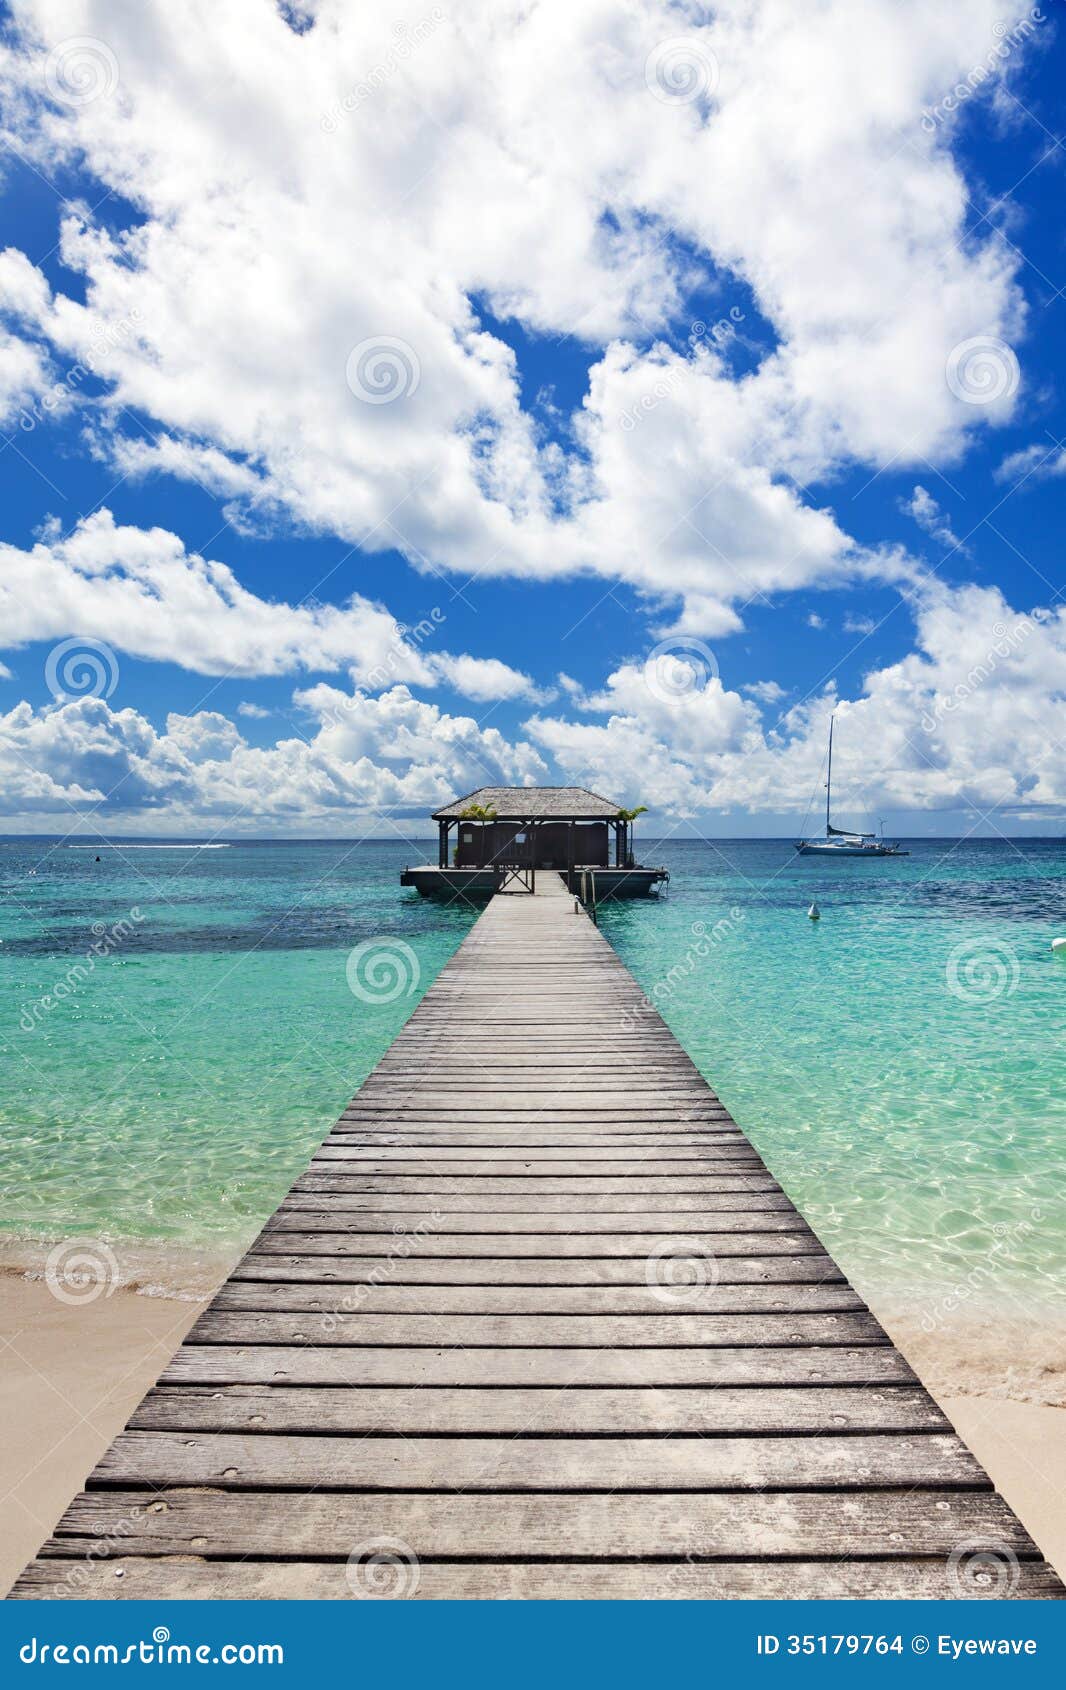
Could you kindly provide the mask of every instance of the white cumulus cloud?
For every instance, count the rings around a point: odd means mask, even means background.
[[[453,655],[438,647],[448,614],[438,605],[428,606],[416,626],[406,631],[383,606],[355,593],[341,606],[313,601],[296,605],[263,599],[243,586],[229,567],[188,552],[172,532],[119,525],[105,509],[82,521],[65,539],[51,534],[28,551],[0,542],[0,641],[7,647],[83,635],[140,658],[171,662],[204,675],[271,676],[311,670],[349,670],[357,683],[379,688],[398,680],[431,687],[444,683],[475,700],[542,696],[529,678],[495,658]]]
[[[273,511],[372,551],[397,549],[415,566],[552,579],[584,571],[627,582],[669,613],[664,627],[715,636],[738,626],[752,596],[867,574],[906,579],[899,557],[855,543],[826,508],[796,492],[857,459],[878,466],[957,456],[972,431],[1010,416],[1016,383],[989,404],[966,403],[944,376],[954,351],[981,334],[1013,346],[1025,331],[1016,252],[968,214],[972,188],[952,154],[950,128],[923,126],[922,115],[990,52],[1022,7],[999,0],[834,0],[798,9],[792,0],[727,0],[711,9],[664,1],[470,0],[414,20],[400,0],[319,0],[298,32],[269,0],[193,0],[177,32],[166,0],[116,10],[107,0],[18,0],[19,36],[4,60],[18,145],[46,167],[77,161],[114,194],[106,221],[81,207],[65,218],[60,256],[85,289],[52,292],[22,256],[9,261],[9,315],[20,343],[0,350],[9,405],[40,387],[50,363],[80,361],[104,382],[104,398],[74,397],[93,412],[96,437],[125,469],[195,476],[255,522]],[[515,353],[483,322],[483,306],[537,334],[568,337],[587,357],[588,393],[557,439],[523,400]],[[710,287],[742,314],[756,366],[735,377],[728,340],[671,332]],[[104,44],[94,99],[56,94],[55,54],[85,37]],[[681,38],[693,76],[663,81],[661,44]],[[125,412],[151,417],[161,432],[151,446],[127,434]],[[988,90],[1025,58],[1022,48],[992,70]]]

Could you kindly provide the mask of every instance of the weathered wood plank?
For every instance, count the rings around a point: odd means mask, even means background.
[[[950,1600],[962,1594],[958,1574],[950,1558],[828,1561],[471,1562],[421,1562],[411,1571],[352,1573],[344,1562],[182,1560],[179,1570],[166,1560],[128,1557],[104,1564],[89,1558],[90,1545],[86,1543],[84,1561],[47,1560],[30,1565],[11,1594],[14,1598],[165,1601],[174,1595],[175,1575],[180,1576],[182,1597],[193,1600],[348,1600],[382,1597],[423,1600],[686,1600]],[[1051,1568],[1041,1561],[1022,1560],[1004,1582],[990,1572],[963,1593],[976,1599],[1061,1600],[1064,1590]]]
[[[647,1285],[647,1258],[575,1258],[556,1260],[547,1258],[403,1259],[398,1256],[363,1257],[261,1252],[253,1248],[234,1269],[229,1281],[303,1281],[326,1285],[347,1284],[530,1286]],[[738,1284],[847,1283],[834,1261],[821,1251],[803,1255],[716,1256],[715,1268],[718,1286]]]
[[[125,1430],[93,1469],[89,1486],[204,1485],[246,1490],[412,1491],[652,1491],[723,1490],[735,1492],[834,1488],[843,1491],[887,1487],[992,1488],[976,1460],[953,1433],[747,1437],[565,1437],[354,1438],[323,1435],[234,1434]]]
[[[567,1390],[488,1388],[383,1388],[231,1386],[224,1390],[205,1386],[154,1388],[130,1418],[133,1429],[265,1432],[331,1432],[363,1435],[384,1430],[412,1437],[437,1434],[528,1434],[769,1433],[918,1432],[950,1430],[950,1423],[928,1393],[918,1387],[890,1386],[643,1389],[571,1387]]]
[[[424,1236],[413,1231],[398,1236],[388,1229],[395,1240],[392,1253],[406,1257],[473,1258],[480,1256],[550,1258],[649,1255],[670,1234],[654,1233],[590,1233],[574,1236],[558,1234],[511,1234],[507,1232]],[[334,1231],[267,1229],[256,1242],[256,1252],[338,1255],[381,1255],[384,1233],[340,1229],[341,1217],[333,1217]],[[716,1258],[728,1255],[823,1253],[813,1234],[797,1230],[785,1232],[767,1230],[706,1234]],[[696,1229],[687,1229],[687,1237]]]
[[[305,1344],[293,1346],[194,1345],[186,1341],[163,1372],[160,1383],[329,1385],[550,1387],[560,1389],[575,1386],[667,1387],[745,1385],[917,1383],[910,1367],[890,1344],[859,1347],[782,1347],[654,1349],[499,1349],[366,1348]]]
[[[297,1313],[226,1312],[209,1309],[195,1323],[186,1341],[193,1344],[344,1345],[413,1347],[447,1345],[495,1349],[509,1346],[558,1349],[722,1347],[842,1345],[888,1343],[884,1331],[869,1312],[728,1315],[700,1313],[627,1316],[597,1315],[471,1315],[331,1314],[328,1319]]]
[[[712,1212],[793,1212],[792,1203],[768,1181],[769,1190],[738,1180],[721,1192],[666,1195],[657,1193],[604,1195],[583,1193],[519,1195],[456,1191],[451,1186],[433,1193],[394,1195],[353,1191],[342,1182],[307,1175],[294,1186],[286,1202],[287,1211],[325,1208],[327,1201],[331,1211],[418,1217],[447,1210],[449,1214],[474,1213],[488,1216],[513,1215],[643,1215],[649,1223],[656,1214],[689,1216]]]
[[[409,1545],[419,1558],[550,1557],[604,1559],[621,1556],[720,1557],[729,1559],[884,1555],[946,1557],[963,1541],[979,1538],[1017,1555],[1034,1555],[1033,1542],[1001,1498],[988,1491],[701,1493],[536,1495],[199,1492],[195,1489],[159,1491],[142,1488],[83,1492],[65,1513],[48,1548],[50,1553],[75,1554],[93,1544],[100,1561],[110,1554],[198,1555],[209,1544],[213,1555],[347,1558],[356,1546],[385,1532]]]
[[[453,1213],[432,1204],[407,1212],[410,1231],[419,1226],[431,1228],[434,1237],[505,1233],[514,1240],[525,1235],[579,1237],[619,1237],[628,1233],[655,1239],[648,1251],[662,1246],[663,1238],[693,1239],[693,1253],[714,1249],[709,1241],[720,1234],[797,1232],[811,1237],[807,1225],[790,1205],[777,1209],[738,1203],[727,1208],[682,1215],[673,1210],[650,1213],[587,1213],[579,1209],[543,1213],[465,1212]],[[337,1201],[324,1210],[323,1200],[312,1195],[308,1202],[288,1199],[266,1225],[269,1232],[351,1231],[362,1234],[403,1234],[406,1228],[400,1215],[355,1209]]]
[[[500,1285],[478,1286],[441,1286],[363,1285],[354,1296],[350,1288],[258,1283],[229,1279],[212,1301],[211,1311],[248,1311],[337,1312],[339,1308],[390,1317],[405,1314],[582,1315],[592,1317],[627,1315],[661,1317],[666,1310],[680,1317],[693,1313],[824,1313],[865,1310],[862,1300],[847,1283],[804,1285],[695,1283],[666,1298],[658,1285],[562,1287]]]
[[[622,1089],[622,1083],[617,1080],[612,1088],[586,1089],[564,1081],[557,1090],[531,1084],[527,1089],[515,1088],[493,1091],[462,1081],[463,1108],[469,1111],[471,1124],[479,1118],[493,1117],[498,1109],[508,1109],[531,1125],[539,1120],[550,1126],[556,1105],[564,1105],[572,1116],[589,1107],[601,1114],[612,1106],[626,1113],[630,1120],[659,1122],[661,1110],[672,1107],[683,1111],[690,1102],[703,1102],[698,1091],[659,1086],[643,1091],[638,1087]],[[456,1106],[455,1092],[438,1093],[421,1086],[369,1093],[366,1105],[382,1107],[395,1116]]]
[[[742,1147],[739,1131],[730,1133],[650,1133],[576,1132],[569,1134],[553,1127],[510,1128],[502,1131],[476,1127],[431,1131],[401,1122],[384,1127],[334,1128],[325,1142],[366,1148],[473,1149],[483,1153],[498,1148],[524,1149],[535,1148],[567,1149],[576,1154],[587,1148],[607,1149],[613,1148],[645,1154],[649,1149],[666,1150]]]
[[[594,1130],[600,1127],[619,1129],[635,1121],[627,1106],[572,1109],[562,1100],[554,1102],[550,1108],[475,1108],[453,1100],[449,1105],[429,1106],[417,1098],[391,1109],[378,1104],[345,1117],[346,1124],[367,1121],[388,1125],[400,1120],[430,1127],[473,1126],[534,1127],[539,1123],[554,1127]],[[646,1131],[658,1126],[679,1128],[698,1126],[743,1139],[743,1133],[733,1133],[728,1121],[698,1102],[687,1105],[669,1104],[656,1100],[655,1105],[641,1111],[639,1119]]]
[[[463,1177],[426,1170],[414,1174],[396,1173],[369,1176],[350,1166],[335,1164],[325,1167],[318,1162],[295,1182],[294,1189],[333,1189],[370,1194],[432,1196],[444,1190],[464,1191],[488,1197],[498,1194],[529,1197],[582,1195],[591,1199],[613,1195],[632,1196],[635,1192],[669,1198],[718,1193],[739,1189],[781,1192],[779,1186],[768,1173],[729,1172],[678,1180],[662,1176],[642,1178],[638,1188],[627,1178],[601,1178],[593,1176],[527,1176],[520,1173],[504,1176],[482,1176],[467,1186]]]
[[[650,1154],[613,1147],[583,1147],[579,1153],[567,1147],[538,1146],[500,1147],[489,1152],[476,1146],[457,1147],[369,1146],[338,1143],[331,1139],[324,1142],[315,1158],[316,1165],[333,1159],[364,1165],[370,1173],[387,1170],[390,1164],[420,1163],[454,1167],[458,1173],[497,1173],[511,1163],[533,1170],[574,1174],[583,1172],[614,1174],[705,1174],[715,1166],[763,1167],[756,1155],[742,1147],[708,1147],[669,1155],[657,1150]]]

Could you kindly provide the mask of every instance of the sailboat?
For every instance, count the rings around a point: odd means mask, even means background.
[[[897,843],[889,843],[871,833],[855,832],[834,827],[831,822],[831,782],[834,716],[830,717],[826,797],[826,825],[824,838],[805,839],[796,842],[795,848],[801,854],[835,858],[844,857],[893,857],[910,855]]]

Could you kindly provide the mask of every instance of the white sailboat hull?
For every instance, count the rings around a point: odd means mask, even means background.
[[[795,848],[799,854],[833,858],[848,857],[885,857],[904,856],[909,854],[895,845],[885,845],[874,841],[868,844],[850,843],[837,843],[830,841],[798,841]]]

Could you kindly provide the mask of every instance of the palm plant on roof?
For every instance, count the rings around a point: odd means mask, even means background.
[[[483,805],[479,803],[471,803],[462,810],[460,819],[473,821],[479,824],[482,828],[497,819],[497,811],[494,805]],[[480,864],[484,866],[484,833],[480,835],[479,856]]]
[[[633,823],[638,816],[648,812],[648,807],[643,804],[630,809],[622,807],[617,811],[618,819],[626,825],[628,836],[628,844],[626,852],[626,860],[627,866],[632,866],[633,854]]]

